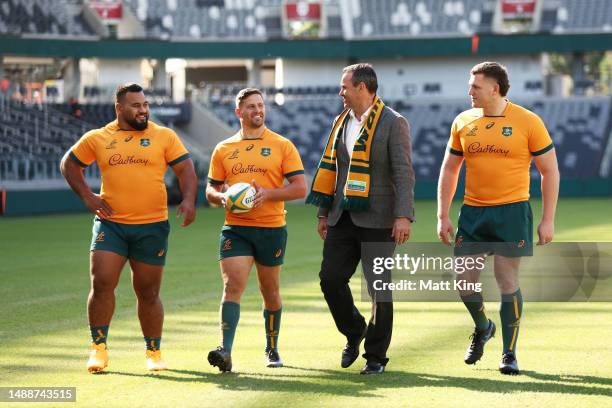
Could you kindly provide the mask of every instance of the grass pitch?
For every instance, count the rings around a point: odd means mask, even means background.
[[[85,304],[89,286],[88,261],[91,215],[71,215],[0,219],[0,309],[3,313],[0,328],[0,386],[76,386],[78,406],[130,407],[203,406],[417,406],[610,406],[612,402],[612,303],[525,303],[517,354],[523,375],[516,377],[501,376],[497,370],[501,349],[501,331],[487,346],[483,359],[475,366],[466,366],[462,359],[473,324],[461,303],[396,303],[394,334],[389,353],[391,360],[384,376],[359,376],[362,358],[347,370],[339,367],[340,351],[345,341],[336,329],[317,284],[322,244],[315,231],[315,209],[297,205],[288,207],[289,244],[282,278],[283,314],[279,345],[285,368],[269,369],[263,366],[264,331],[260,297],[254,274],[243,298],[241,316],[233,353],[235,374],[220,374],[204,360],[208,351],[218,345],[218,304],[222,287],[216,258],[218,235],[224,213],[216,209],[200,209],[196,224],[183,230],[174,220],[162,293],[166,316],[162,347],[169,370],[155,374],[145,371],[143,346],[128,269],[124,271],[117,292],[116,312],[109,332],[110,365],[105,374],[91,375],[85,369],[89,340]],[[556,241],[612,241],[612,199],[562,199],[558,207]],[[416,205],[418,221],[413,226],[412,241],[435,241],[435,202],[419,201]],[[499,322],[498,303],[487,303],[490,317]],[[539,202],[533,201],[536,224],[540,213]],[[357,274],[352,283],[357,298],[359,281]],[[358,304],[368,318],[370,304]],[[68,406],[57,403],[46,406]]]

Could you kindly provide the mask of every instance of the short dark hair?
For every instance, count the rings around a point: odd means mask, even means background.
[[[510,87],[508,73],[506,67],[496,62],[483,62],[476,65],[472,68],[470,72],[472,75],[481,74],[487,77],[494,79],[498,83],[500,95],[505,98]]]
[[[123,98],[128,92],[133,93],[143,92],[144,90],[139,84],[131,82],[132,83],[126,83],[118,86],[115,95],[115,101],[120,103]]]
[[[255,94],[260,95],[263,99],[263,94],[259,89],[255,88],[245,88],[241,90],[240,90],[237,95],[235,99],[236,107],[237,108],[241,105],[244,100],[250,96]]]
[[[353,86],[357,86],[362,81],[370,93],[376,93],[378,87],[376,74],[371,64],[367,63],[359,63],[357,64],[349,65],[343,69],[342,73],[353,73],[352,82]]]

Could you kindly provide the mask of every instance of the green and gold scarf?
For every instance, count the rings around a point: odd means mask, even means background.
[[[377,95],[368,116],[359,132],[350,160],[349,171],[344,189],[344,198],[341,204],[342,209],[352,211],[365,211],[369,209],[370,174],[370,158],[372,143],[378,121],[384,106],[383,102]],[[336,187],[337,174],[337,156],[336,151],[339,140],[349,119],[349,111],[347,108],[337,119],[329,136],[326,147],[314,177],[310,193],[305,203],[327,208],[331,208]]]

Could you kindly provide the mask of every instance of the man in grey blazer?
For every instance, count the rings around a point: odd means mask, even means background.
[[[368,324],[355,306],[349,285],[349,281],[361,260],[369,284],[372,276],[368,274],[374,256],[392,257],[396,246],[409,240],[414,214],[414,188],[415,180],[411,157],[410,131],[408,121],[398,113],[383,105],[369,145],[369,186],[365,181],[357,186],[368,187],[367,207],[358,209],[344,204],[352,186],[345,186],[349,174],[349,164],[352,172],[351,157],[363,141],[365,124],[375,116],[371,113],[382,104],[376,93],[378,87],[376,74],[371,65],[362,63],[349,66],[343,69],[340,92],[347,114],[343,114],[343,124],[339,131],[335,146],[335,166],[332,161],[328,166],[337,172],[331,208],[314,200],[308,200],[320,205],[318,215],[318,233],[324,241],[323,256],[320,274],[320,285],[337,327],[339,331],[347,337],[347,343],[342,352],[341,365],[345,369],[357,359],[361,342],[365,338],[365,358],[367,362],[360,373],[365,374],[382,373],[388,361],[386,354],[391,339],[393,315],[392,299],[382,299],[368,287],[372,302],[372,316]],[[390,271],[386,271],[383,279],[390,280]],[[382,243],[369,246],[363,243]],[[313,194],[317,185],[313,181]],[[322,163],[326,158],[325,152]]]

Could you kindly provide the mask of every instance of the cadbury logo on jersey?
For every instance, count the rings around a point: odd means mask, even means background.
[[[146,159],[135,158],[133,155],[124,157],[120,154],[114,154],[109,158],[108,163],[110,166],[121,165],[142,165],[146,166],[150,160]]]
[[[499,147],[494,144],[481,145],[479,142],[475,142],[468,145],[468,149],[467,149],[469,153],[481,153],[500,154],[507,157],[511,150]]]
[[[267,171],[267,169],[258,167],[252,164],[244,165],[240,162],[235,164],[232,168],[232,173],[233,175],[249,173],[259,173],[263,175],[265,175]]]

